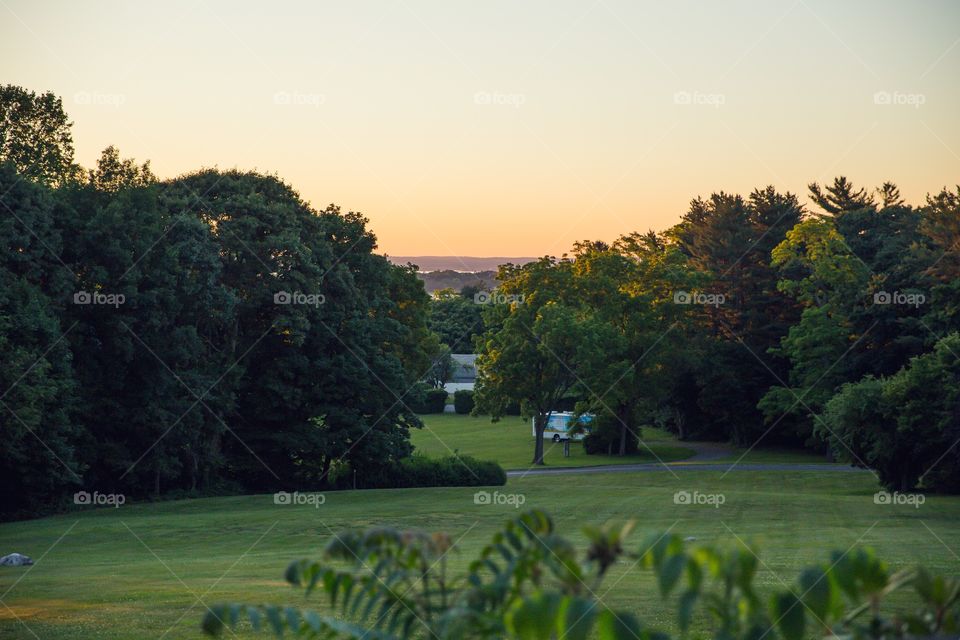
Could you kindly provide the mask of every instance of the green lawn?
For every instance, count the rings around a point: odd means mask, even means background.
[[[73,513],[40,520],[0,525],[0,549],[43,558],[32,568],[0,567],[0,638],[195,638],[203,608],[200,602],[241,601],[303,603],[302,596],[283,583],[282,572],[290,559],[316,555],[334,531],[347,527],[380,524],[450,531],[458,541],[459,552],[451,557],[452,566],[462,568],[504,520],[516,512],[508,506],[474,505],[472,488],[331,492],[321,507],[276,505],[268,495],[142,504]],[[721,480],[719,472],[687,471],[676,474],[658,472],[515,478],[499,491],[523,494],[526,507],[546,508],[555,516],[561,530],[582,544],[582,524],[634,518],[639,522],[633,543],[637,545],[647,532],[670,529],[703,543],[734,540],[736,536],[759,546],[764,564],[758,584],[771,589],[793,579],[800,567],[826,558],[830,548],[846,549],[858,542],[873,546],[896,567],[921,562],[941,572],[960,574],[960,498],[929,496],[922,507],[874,505],[875,480],[869,473],[758,472],[734,471]],[[598,594],[609,606],[635,608],[646,622],[671,627],[671,613],[662,606],[651,578],[623,561]],[[726,502],[719,508],[673,504],[673,494],[680,490],[724,494]]]
[[[457,452],[478,458],[497,461],[507,470],[530,468],[534,445],[530,422],[511,415],[494,424],[489,418],[454,414],[431,414],[421,416],[426,427],[412,432],[412,440],[418,452],[430,456],[445,456]],[[687,460],[694,455],[693,444],[677,441],[672,434],[646,426],[641,433],[644,444],[637,455],[626,457],[584,454],[582,443],[572,442],[570,458],[562,457],[562,444],[545,441],[545,462],[547,466],[562,467],[589,466],[663,461],[667,462]],[[825,463],[824,457],[806,451],[755,447],[751,449],[728,447],[729,454],[711,462],[778,463]]]
[[[506,470],[530,468],[534,449],[534,442],[530,422],[515,416],[508,416],[493,424],[489,418],[445,413],[420,416],[426,425],[423,429],[413,430],[412,439],[417,451],[432,457],[450,455],[455,452],[481,459],[498,461]],[[658,458],[665,462],[687,459],[694,454],[693,450],[676,441],[671,435],[654,429],[643,429],[643,437],[650,450],[641,446],[640,454],[628,457],[597,455],[585,455],[581,442],[571,442],[569,458],[563,457],[563,445],[548,440],[545,444],[545,462],[546,466],[567,467],[620,464],[635,462],[656,462]]]

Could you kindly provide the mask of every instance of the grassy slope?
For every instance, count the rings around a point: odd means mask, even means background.
[[[0,638],[105,638],[158,637],[173,626],[164,638],[196,637],[202,610],[197,597],[208,603],[236,600],[301,604],[302,596],[282,583],[282,571],[291,558],[316,555],[333,531],[346,527],[379,524],[446,530],[460,538],[451,566],[461,568],[513,510],[506,506],[474,505],[472,489],[390,490],[330,493],[322,507],[274,505],[271,496],[253,496],[122,506],[0,526],[0,551],[19,551],[42,559],[33,569],[0,567],[0,593],[9,609],[0,606]],[[633,538],[637,545],[646,532],[668,529],[698,538],[698,543],[735,540],[734,535],[760,544],[765,565],[759,576],[759,585],[780,588],[780,580],[791,581],[800,567],[826,558],[829,548],[845,549],[859,541],[876,547],[895,567],[919,561],[943,572],[960,573],[960,559],[945,547],[960,539],[960,498],[929,497],[921,508],[875,505],[871,496],[877,487],[871,474],[734,472],[721,479],[720,473],[690,471],[674,477],[668,472],[515,479],[500,491],[523,493],[527,507],[541,507],[554,514],[562,531],[579,541],[582,524],[636,518],[639,532]],[[623,563],[598,594],[610,606],[636,608],[647,621],[667,626],[671,623],[648,576]],[[673,494],[679,490],[724,493],[727,503],[719,508],[674,505]]]

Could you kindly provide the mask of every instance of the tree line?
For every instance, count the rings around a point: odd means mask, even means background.
[[[550,413],[566,406],[597,414],[596,429],[586,440],[588,450],[625,454],[643,447],[642,425],[655,425],[676,433],[680,439],[727,440],[743,447],[782,445],[809,448],[831,458],[874,469],[882,482],[893,489],[960,490],[960,187],[930,195],[922,206],[907,205],[892,182],[868,192],[841,176],[828,185],[810,184],[811,209],[793,195],[768,186],[744,196],[721,193],[693,200],[678,224],[665,231],[627,234],[612,242],[577,242],[569,255],[499,268],[498,293],[484,309],[485,330],[474,339],[478,357],[477,410],[501,417],[516,403],[539,431],[532,463],[543,464],[542,433]]]
[[[109,146],[91,170],[75,165],[70,125],[58,97],[9,86],[0,88],[0,310],[0,481],[4,487],[0,513],[36,513],[66,502],[76,490],[124,493],[130,496],[328,486],[335,475],[380,470],[410,455],[409,429],[421,424],[403,399],[407,391],[430,367],[437,340],[426,324],[427,296],[413,266],[394,266],[376,252],[376,239],[363,216],[332,205],[316,211],[282,180],[262,173],[204,169],[170,180],[157,180],[147,164],[137,164]]]

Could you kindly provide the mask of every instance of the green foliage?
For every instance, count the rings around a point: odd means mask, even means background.
[[[0,480],[4,488],[0,501],[0,513],[32,515],[50,508],[81,482],[84,466],[76,452],[83,435],[70,418],[77,394],[71,351],[63,336],[72,326],[64,323],[62,310],[69,296],[71,273],[58,264],[51,252],[60,249],[62,236],[55,227],[55,203],[48,190],[20,178],[9,164],[0,164],[0,208],[9,207],[18,216],[0,215],[0,363],[0,462]]]
[[[147,163],[136,164],[110,145],[89,172],[73,166],[69,125],[58,98],[8,86],[0,88],[0,195],[4,208],[14,212],[0,223],[6,244],[0,257],[0,353],[7,368],[3,411],[5,484],[17,498],[0,504],[3,513],[18,512],[27,504],[50,509],[76,486],[134,496],[172,492],[209,492],[226,485],[259,491],[302,484],[323,485],[337,465],[346,465],[360,474],[410,456],[409,429],[422,425],[402,400],[406,388],[426,375],[440,343],[427,325],[428,297],[414,269],[391,265],[378,251],[365,217],[332,206],[317,212],[277,177],[251,172],[205,170],[158,183]],[[112,304],[89,304],[92,296],[107,296]]]
[[[473,410],[475,405],[474,398],[474,394],[473,390],[465,389],[454,391],[454,406],[456,414],[470,414]]]
[[[62,184],[76,175],[73,163],[74,148],[70,129],[72,125],[63,109],[62,99],[50,92],[39,94],[14,85],[1,85],[0,90],[0,163],[10,163],[18,173],[32,180],[46,184]]]
[[[482,305],[475,303],[472,290],[467,290],[468,296],[457,294],[450,290],[443,290],[436,292],[430,304],[429,327],[438,334],[441,342],[448,345],[453,353],[473,353],[473,338],[483,332]]]
[[[904,491],[919,487],[935,491],[960,492],[960,457],[954,446],[960,436],[960,426],[957,422],[957,408],[960,404],[960,346],[960,334],[953,333],[939,341],[932,352],[912,359],[909,365],[893,376],[881,379],[867,377],[859,382],[844,385],[836,396],[825,406],[822,436],[829,441],[838,458],[873,468],[889,489]]]
[[[630,455],[638,452],[642,430],[638,425],[624,430],[624,424],[615,417],[608,414],[602,414],[596,417],[591,424],[591,430],[583,440],[584,451],[589,454],[614,455],[612,454]]]
[[[525,640],[547,640],[556,637],[617,639],[634,638],[667,640],[671,635],[647,626],[634,612],[608,609],[598,598],[608,569],[623,559],[653,574],[666,607],[672,609],[683,638],[688,635],[696,619],[709,628],[710,637],[742,640],[761,638],[800,640],[812,634],[864,639],[949,636],[960,631],[960,579],[932,575],[922,568],[894,572],[869,549],[857,548],[832,553],[828,562],[802,570],[795,583],[769,593],[761,592],[755,581],[763,560],[739,538],[736,545],[689,547],[677,534],[654,534],[634,553],[625,546],[633,525],[586,527],[587,550],[582,554],[557,532],[549,515],[534,510],[508,521],[472,563],[463,578],[450,577],[444,557],[454,549],[450,535],[380,528],[339,533],[327,544],[322,561],[297,560],[287,568],[286,580],[309,595],[320,590],[336,617],[290,607],[223,604],[212,606],[203,619],[203,631],[212,636],[237,627],[248,617],[255,629],[266,627],[276,635],[388,638],[515,638]],[[906,616],[884,616],[883,602],[892,592],[910,588],[917,602]]]
[[[336,479],[336,487],[346,489],[362,489],[439,487],[503,486],[506,482],[506,475],[499,464],[457,454],[450,456],[436,458],[414,455],[368,471],[353,478],[349,469]]]
[[[443,413],[446,403],[449,394],[442,388],[436,388],[426,383],[416,383],[409,391],[405,399],[405,401],[412,411],[419,414],[430,414]]]

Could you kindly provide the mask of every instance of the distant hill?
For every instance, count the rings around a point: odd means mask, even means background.
[[[418,274],[423,283],[427,292],[432,294],[435,290],[450,288],[458,292],[466,286],[476,286],[486,290],[492,289],[496,283],[496,271],[490,270],[466,273],[451,270],[425,271]]]
[[[495,272],[498,266],[506,263],[523,264],[537,260],[533,257],[482,257],[460,256],[388,256],[389,260],[395,264],[403,264],[412,263],[418,266],[420,271],[424,272],[449,270],[469,273],[474,272],[491,271]]]

